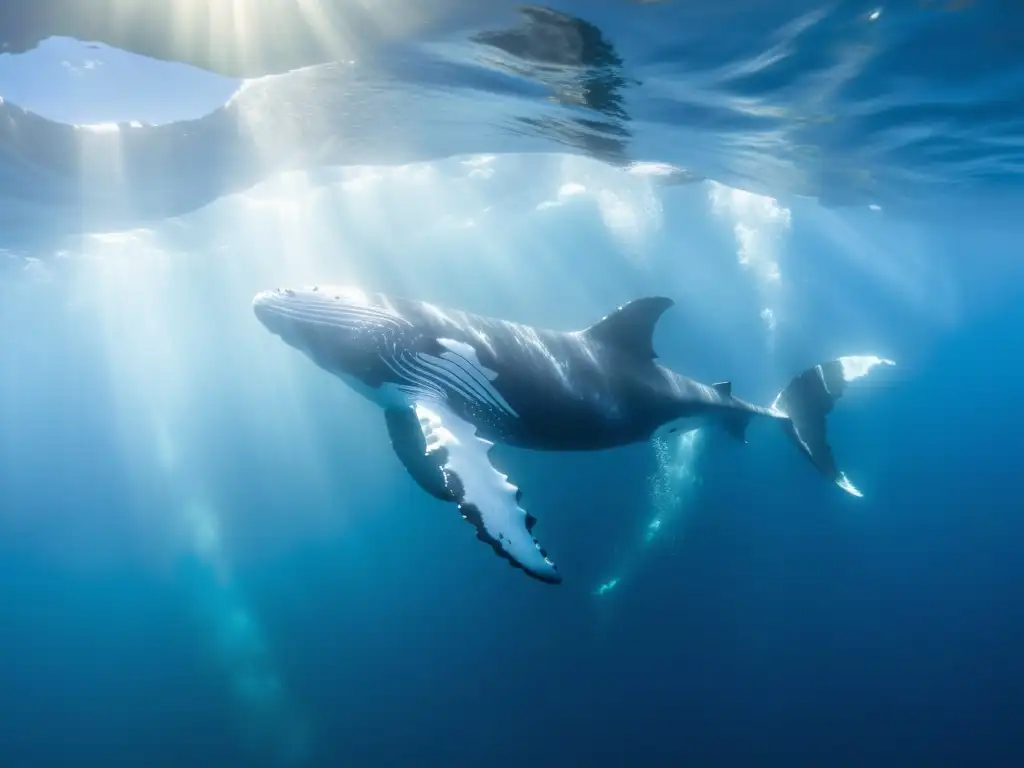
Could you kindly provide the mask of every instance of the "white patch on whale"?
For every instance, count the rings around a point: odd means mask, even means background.
[[[382,356],[383,363],[398,377],[409,384],[387,383],[376,389],[361,385],[360,390],[376,403],[390,407],[410,404],[402,399],[422,392],[439,401],[448,400],[449,393],[456,393],[466,400],[490,411],[500,411],[513,418],[520,416],[491,383],[484,373],[463,358],[464,365],[452,360],[423,353],[407,354],[390,357]],[[350,382],[350,377],[345,377],[346,383]]]
[[[837,358],[841,365],[843,377],[848,383],[862,377],[871,371],[875,367],[879,365],[895,366],[895,362],[891,360],[871,355],[863,356],[847,356]]]
[[[443,404],[419,401],[413,407],[425,440],[427,455],[444,452],[442,470],[448,479],[457,480],[461,495],[458,501],[460,512],[477,528],[478,536],[507,557],[510,561],[537,578],[550,583],[562,582],[556,566],[543,552],[531,533],[532,519],[519,505],[517,487],[508,481],[508,477],[494,468],[489,459],[492,443],[479,437],[473,424],[460,418]]]
[[[496,355],[496,352],[490,339],[486,333],[479,329],[471,326],[469,329],[470,333],[485,347],[492,356]]]
[[[502,408],[499,402],[488,392],[489,386],[483,378],[474,378],[461,366],[450,360],[423,353],[417,353],[416,358],[422,372],[432,374],[447,387],[460,394],[468,400],[490,408]]]
[[[465,342],[444,338],[438,338],[438,343],[450,351],[464,358],[479,370],[491,381],[497,378],[497,372],[487,368],[480,363],[475,348]]]

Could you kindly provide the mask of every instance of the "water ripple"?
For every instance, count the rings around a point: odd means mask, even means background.
[[[799,0],[585,3],[580,0],[557,0],[539,7],[500,0],[442,0],[364,5],[347,2],[302,3],[281,0],[231,15],[222,4],[191,8],[184,33],[178,0],[97,0],[111,15],[69,9],[62,0],[13,5],[0,14],[0,36],[9,51],[24,51],[51,34],[72,35],[252,79],[229,103],[201,119],[156,126],[127,124],[102,130],[53,123],[6,102],[0,106],[0,227],[11,240],[19,231],[44,226],[56,232],[120,228],[186,212],[284,170],[353,164],[396,164],[474,153],[569,151],[620,165],[656,161],[676,168],[675,182],[706,178],[759,193],[812,196],[832,205],[911,205],[949,196],[974,197],[1015,188],[1024,163],[1024,4],[1017,2],[810,3]]]

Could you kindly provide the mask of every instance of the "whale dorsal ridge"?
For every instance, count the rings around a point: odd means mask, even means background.
[[[596,342],[645,359],[653,359],[657,356],[653,347],[653,335],[656,324],[664,312],[674,304],[673,300],[665,297],[645,297],[626,303],[587,329],[585,333]]]

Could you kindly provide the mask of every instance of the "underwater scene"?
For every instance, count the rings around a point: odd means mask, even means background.
[[[700,0],[553,0],[535,5],[503,0],[31,0],[0,12],[0,768],[450,766],[692,766],[700,768],[1011,768],[1024,764],[1024,505],[1021,496],[1024,365],[1024,4],[1008,0]]]

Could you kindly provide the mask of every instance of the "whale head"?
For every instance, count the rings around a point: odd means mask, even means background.
[[[402,329],[405,321],[391,309],[384,307],[360,290],[348,287],[315,286],[302,288],[282,288],[262,291],[254,297],[252,305],[255,316],[267,330],[281,338],[285,343],[302,352],[319,366],[334,373],[358,375],[371,358],[379,357],[381,342]]]

